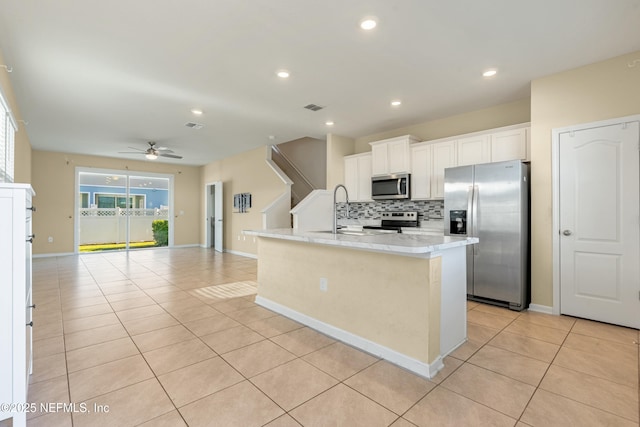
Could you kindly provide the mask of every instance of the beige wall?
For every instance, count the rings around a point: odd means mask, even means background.
[[[583,67],[534,80],[531,87],[531,103],[532,143],[531,159],[532,235],[532,303],[548,306],[553,306],[552,285],[552,270],[553,266],[552,251],[552,146],[551,129],[636,114],[640,114],[640,64],[631,69],[628,65],[633,60],[640,59],[640,52],[633,53]]]
[[[313,186],[316,189],[324,189],[326,185],[326,141],[319,139],[309,137],[305,137],[284,143],[278,144],[278,148],[298,169]]]
[[[530,122],[530,99],[526,98],[521,100],[444,118],[425,122],[410,126],[395,129],[380,133],[360,137],[355,140],[355,153],[359,153],[371,151],[369,142],[405,135],[413,135],[424,141],[431,140],[510,125]]]
[[[260,237],[259,241],[260,247],[260,261],[258,265],[258,295],[262,297],[315,319],[386,347],[425,363],[433,363],[440,353],[441,275],[441,257],[427,259],[275,239]],[[326,292],[320,291],[319,283],[321,278],[327,279],[328,288]],[[282,268],[282,259],[288,260],[287,268]]]
[[[266,147],[260,147],[244,153],[225,159],[211,163],[203,167],[203,172],[199,196],[201,205],[200,232],[200,239],[201,245],[205,243],[204,219],[206,214],[206,205],[204,199],[204,189],[206,184],[218,181],[223,181],[224,215],[224,229],[223,246],[225,250],[256,255],[257,251],[257,244],[253,236],[242,236],[242,230],[249,229],[262,229],[262,216],[261,211],[270,204],[285,191],[286,186],[266,163]],[[252,206],[247,213],[234,213],[233,204],[233,194],[247,192],[252,194]]]
[[[11,73],[8,73],[4,68],[0,68],[0,91],[9,105],[12,115],[17,122],[18,128],[15,137],[14,182],[19,183],[31,183],[31,160],[32,150],[25,125],[21,120],[24,120],[21,115],[14,94],[10,79]],[[2,52],[0,52],[0,64],[6,64],[3,57]]]
[[[354,154],[354,140],[350,138],[340,136],[332,134],[327,134],[327,169],[326,178],[327,180],[326,189],[332,189],[339,184],[344,184],[344,156]]]
[[[36,193],[34,204],[37,208],[33,223],[33,229],[38,238],[34,240],[33,250],[34,254],[67,253],[74,253],[75,181],[76,167],[122,170],[170,174],[174,175],[174,213],[185,212],[174,218],[174,245],[197,245],[199,241],[199,225],[201,213],[200,201],[201,187],[201,167],[185,166],[161,163],[71,154],[34,150],[32,157],[32,184]],[[50,235],[54,239],[53,243],[48,243],[47,239]]]

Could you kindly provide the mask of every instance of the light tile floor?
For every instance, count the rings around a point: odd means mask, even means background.
[[[579,319],[526,312],[519,313],[476,303],[468,303],[469,341],[445,359],[445,368],[435,379],[427,380],[325,336],[254,304],[256,260],[197,248],[179,248],[34,259],[34,364],[29,393],[30,403],[83,403],[92,413],[44,412],[29,413],[28,426],[281,426],[549,426],[639,426],[639,379],[638,331]]]

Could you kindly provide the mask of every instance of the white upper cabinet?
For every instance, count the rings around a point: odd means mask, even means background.
[[[491,134],[491,161],[495,162],[511,160],[528,160],[528,136],[530,128],[527,127],[496,132]]]
[[[431,172],[432,168],[431,161],[431,153],[432,149],[430,145],[426,144],[416,144],[411,147],[411,168],[412,172],[410,184],[411,186],[411,199],[427,199],[431,198]]]
[[[411,172],[410,148],[410,144],[419,141],[416,137],[408,135],[369,143],[372,148],[372,176],[380,175]]]
[[[344,181],[349,195],[349,201],[371,201],[371,185],[372,153],[364,153],[345,157],[344,160],[344,169],[345,177]]]
[[[460,166],[485,163],[491,162],[491,139],[489,135],[479,135],[470,137],[457,139],[457,165]]]
[[[470,136],[461,137],[457,139],[457,163],[459,166],[512,160],[528,160],[528,139],[529,127],[519,127],[517,128],[503,130],[495,132],[490,131]]]
[[[431,198],[438,199],[444,198],[444,172],[445,168],[457,166],[456,151],[456,141],[446,141],[446,142],[431,143],[432,153],[431,188]]]
[[[345,157],[345,180],[351,201],[371,201],[370,177],[374,176],[397,173],[411,173],[411,199],[444,199],[444,170],[449,167],[513,160],[529,161],[530,147],[530,125],[526,123],[428,141],[418,142],[418,138],[408,135],[369,143],[373,149],[368,153]]]

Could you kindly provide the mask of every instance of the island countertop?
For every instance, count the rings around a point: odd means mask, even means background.
[[[393,233],[368,235],[363,236],[343,234],[335,234],[323,231],[299,231],[295,229],[286,228],[282,229],[248,230],[242,232],[247,235],[325,245],[388,253],[399,255],[425,257],[429,257],[438,252],[457,247],[478,243],[478,238],[474,238]]]

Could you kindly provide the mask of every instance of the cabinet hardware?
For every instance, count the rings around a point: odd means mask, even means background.
[[[30,237],[30,238],[26,240],[26,242],[33,243],[33,237]]]
[[[28,207],[27,210],[31,210],[32,212],[36,212],[36,207],[34,206],[30,206],[32,207]]]
[[[33,327],[33,321],[32,321],[28,323],[27,322],[26,326],[30,326]]]
[[[27,307],[34,309],[36,308],[36,304],[34,304]]]
[[[36,235],[34,234],[30,234],[32,235],[27,236],[35,239]]]

